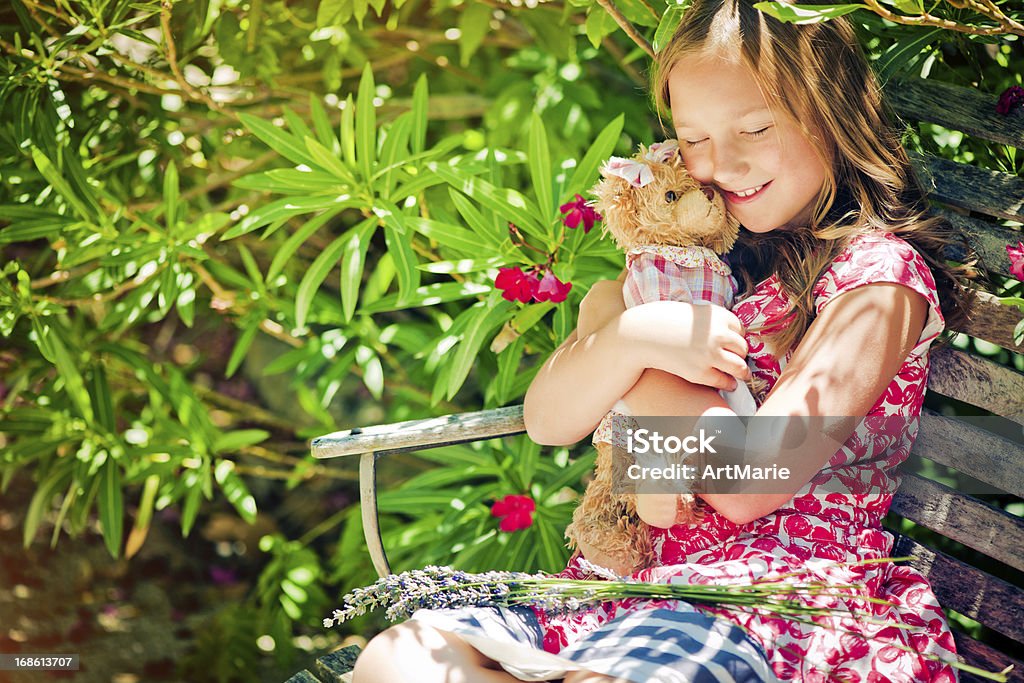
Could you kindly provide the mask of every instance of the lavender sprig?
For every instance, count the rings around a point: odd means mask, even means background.
[[[869,602],[889,604],[885,601],[860,594],[856,586],[828,584],[818,581],[780,581],[776,579],[756,581],[746,585],[722,585],[647,583],[630,580],[579,580],[518,572],[498,571],[470,573],[448,567],[430,566],[384,577],[367,587],[355,589],[344,597],[344,609],[335,610],[331,618],[323,619],[326,628],[383,607],[387,619],[394,621],[405,619],[421,608],[436,609],[470,606],[531,606],[553,613],[577,612],[610,600],[628,598],[655,600],[681,600],[728,606],[765,609],[780,614],[824,614],[835,610],[823,607],[811,607],[794,600],[802,594],[838,598],[856,598]]]

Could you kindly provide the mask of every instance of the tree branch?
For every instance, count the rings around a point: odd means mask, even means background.
[[[651,59],[655,59],[656,55],[651,44],[646,40],[619,10],[611,0],[597,0],[598,4],[614,18],[616,22],[629,37],[651,57]]]

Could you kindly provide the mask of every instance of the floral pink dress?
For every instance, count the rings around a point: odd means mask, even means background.
[[[832,584],[857,584],[889,605],[833,598],[805,598],[806,602],[848,609],[850,613],[812,618],[814,624],[711,607],[698,608],[744,627],[763,648],[779,680],[860,683],[949,682],[958,680],[955,668],[934,659],[956,660],[955,647],[947,622],[926,579],[913,568],[886,563],[839,566],[835,563],[890,557],[894,538],[880,526],[901,479],[895,468],[907,458],[917,432],[928,370],[927,348],[944,327],[932,274],[921,256],[906,242],[888,233],[874,232],[856,237],[815,285],[815,305],[818,313],[836,297],[859,286],[880,282],[901,284],[921,294],[929,302],[929,315],[920,340],[864,421],[831,460],[791,501],[772,513],[744,525],[734,524],[709,507],[702,523],[652,530],[662,566],[638,572],[638,580],[724,584],[797,571]],[[618,615],[650,607],[651,603],[623,600],[580,615],[543,619],[545,650],[556,652]],[[747,328],[780,320],[788,309],[786,297],[774,276],[758,284],[755,292],[735,304],[733,311]],[[748,334],[752,372],[773,386],[791,357],[776,358],[760,337]],[[582,576],[587,572],[571,560],[563,575]]]

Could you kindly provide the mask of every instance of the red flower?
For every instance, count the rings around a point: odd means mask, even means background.
[[[564,225],[572,229],[577,228],[582,220],[584,224],[584,232],[588,234],[596,221],[602,220],[601,215],[596,212],[593,208],[587,205],[582,195],[576,194],[574,201],[563,204],[560,208],[561,213],[567,214],[563,219]]]
[[[1013,109],[1019,107],[1024,106],[1024,89],[1020,86],[1012,86],[1004,91],[1000,96],[996,106],[996,112],[1004,116],[1010,114]]]
[[[1024,282],[1024,242],[1019,242],[1016,247],[1007,244],[1006,248],[1010,262],[1010,274],[1018,280]]]
[[[530,527],[533,522],[533,512],[535,508],[535,503],[528,495],[507,495],[494,503],[491,508],[492,516],[502,518],[498,528],[502,531],[513,532]]]
[[[539,283],[536,278],[523,272],[518,266],[513,268],[499,268],[499,273],[495,280],[495,285],[498,289],[503,290],[502,297],[509,301],[519,301],[527,304],[536,294]]]
[[[564,301],[572,287],[572,283],[563,283],[554,276],[552,272],[547,271],[540,281],[534,294],[534,298],[539,302],[550,301],[554,303],[558,303]]]

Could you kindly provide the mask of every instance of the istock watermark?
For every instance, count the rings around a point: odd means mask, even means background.
[[[823,494],[894,495],[904,476],[928,478],[956,492],[974,495],[1002,494],[1008,484],[1001,462],[1001,455],[1024,447],[1021,422],[998,417],[949,417],[930,413],[917,416],[820,417],[797,416],[779,417],[664,417],[618,416],[613,418],[612,452],[615,493],[656,492],[734,494]],[[961,439],[948,443],[949,434],[963,434],[963,428],[973,435],[969,444]],[[956,470],[957,463],[967,465],[974,476],[965,476]]]

